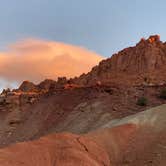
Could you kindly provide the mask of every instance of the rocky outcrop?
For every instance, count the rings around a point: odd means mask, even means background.
[[[143,73],[146,72],[153,71],[153,70],[161,68],[162,66],[166,64],[166,45],[161,42],[159,36],[157,35],[153,36],[150,36],[147,40],[143,39],[134,47],[130,47],[121,51],[118,53],[113,55],[110,60],[110,70],[116,71],[120,72],[121,71],[133,73],[135,74],[143,72]]]
[[[55,89],[64,88],[64,86],[70,82],[66,77],[58,77],[57,81],[51,80],[52,79],[47,79],[43,81],[37,85],[36,85],[33,83],[28,81],[24,81],[17,90],[13,90],[15,91],[28,92],[36,92],[40,93],[38,92],[44,93],[50,91],[54,91]]]
[[[155,36],[150,36],[147,40],[145,39],[141,39],[139,43],[135,45],[137,46],[127,48],[115,54],[110,58],[107,59],[100,62],[99,65],[94,67],[90,73],[81,75],[79,78],[75,79],[76,82],[82,84],[88,84],[92,85],[96,84],[97,81],[100,81],[105,84],[108,83],[112,83],[119,84],[117,83],[133,85],[133,84],[137,84],[137,85],[142,83],[146,80],[150,80],[149,82],[153,83],[155,84],[160,83],[160,84],[164,82],[165,74],[163,71],[165,71],[166,67],[165,68],[166,60],[166,43],[164,43],[160,41],[160,37],[157,35],[153,35]],[[160,77],[159,79],[157,78]]]
[[[24,81],[20,86],[18,90],[19,90],[23,92],[33,92],[38,91],[38,90],[37,86],[33,83],[28,81]]]
[[[40,90],[44,90],[47,91],[52,87],[54,86],[55,88],[55,85],[56,81],[49,79],[47,79],[43,81],[39,84],[38,83],[38,87]]]

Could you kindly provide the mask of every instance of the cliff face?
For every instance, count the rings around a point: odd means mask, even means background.
[[[166,64],[166,45],[160,41],[160,40],[159,36],[155,35],[157,36],[150,36],[147,40],[143,39],[141,39],[141,40],[136,46],[127,48],[123,50],[118,53],[113,55],[110,59],[103,61],[100,65],[104,67],[109,65],[109,69],[113,71],[122,71],[134,73],[137,74],[135,73],[147,72],[152,71],[161,67],[165,64]]]
[[[166,43],[164,43],[160,41],[160,37],[157,35],[153,35],[155,36],[150,36],[147,40],[143,39],[141,39],[139,43],[135,45],[137,46],[127,48],[115,54],[110,58],[107,59],[100,62],[99,65],[94,67],[91,72],[90,72],[86,75],[82,75],[81,77],[76,80],[79,82],[85,84],[95,84],[95,82],[100,81],[104,83],[108,82],[121,83],[140,83],[144,81],[145,77],[147,77],[145,80],[150,79],[153,83],[156,82],[156,77],[158,77],[158,72],[160,72],[160,76],[164,76],[164,73],[161,72],[165,69],[166,59]],[[163,78],[159,79],[163,81]],[[126,81],[127,78],[127,82]]]

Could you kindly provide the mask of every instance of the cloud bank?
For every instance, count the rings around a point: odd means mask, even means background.
[[[5,52],[0,52],[0,75],[1,79],[13,82],[20,82],[24,80],[29,80],[37,83],[47,78],[55,79],[60,76],[73,77],[87,72],[100,61],[104,58],[103,57],[95,53],[79,47],[74,46],[56,42],[39,40],[33,39],[26,39],[28,40],[23,40],[15,43],[9,46],[9,49]]]

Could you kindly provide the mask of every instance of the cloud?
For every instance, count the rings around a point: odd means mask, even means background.
[[[10,45],[8,51],[0,53],[0,77],[5,80],[13,82],[20,82],[24,80],[29,80],[34,82],[38,82],[43,80],[47,78],[55,79],[60,76],[65,76],[69,78],[70,77],[78,76],[83,73],[87,73],[94,66],[103,59],[103,57],[93,52],[87,50],[83,48],[78,47],[57,42],[47,41],[32,39],[26,39],[28,40],[23,40],[15,43],[15,44]]]

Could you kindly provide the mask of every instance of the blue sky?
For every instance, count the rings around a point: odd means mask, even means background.
[[[9,45],[23,39],[29,38],[33,38],[45,40],[59,41],[84,47],[96,52],[106,57],[110,57],[114,53],[126,47],[134,45],[143,37],[147,37],[154,34],[160,34],[161,40],[166,41],[166,0],[7,0],[3,1],[1,0],[0,11],[0,52],[6,50]],[[17,79],[13,82],[9,82],[6,80],[2,80],[0,75],[0,90],[4,87],[9,87],[18,84]]]
[[[27,0],[7,0],[1,1],[0,10],[0,48],[1,50],[5,49],[7,45],[21,39],[30,37],[49,40],[60,41],[82,46],[94,51],[105,56],[109,56],[123,48],[134,44],[142,37],[147,37],[152,34],[160,34],[162,40],[166,40],[166,0]]]

